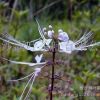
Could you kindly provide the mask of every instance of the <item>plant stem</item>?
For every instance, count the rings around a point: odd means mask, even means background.
[[[53,95],[52,97],[54,85],[54,71],[55,59],[55,55],[56,51],[55,53],[55,47],[52,53],[53,57],[52,62],[53,60],[52,67],[52,72],[51,85],[50,96],[50,100],[53,100]]]
[[[86,77],[85,83],[83,85],[83,93],[82,100],[86,100],[84,99],[85,95],[84,97],[85,93],[85,87],[87,84],[88,77]]]

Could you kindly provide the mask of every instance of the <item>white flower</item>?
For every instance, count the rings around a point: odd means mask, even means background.
[[[45,45],[49,47],[50,47],[50,42],[51,44],[52,39],[46,39],[44,40],[38,39],[28,42],[29,44],[34,43],[33,45],[35,46],[33,48],[32,46],[22,43],[19,41],[13,38],[13,37],[6,33],[7,35],[6,37],[3,33],[2,36],[3,34],[3,38],[0,37],[0,41],[1,39],[3,41],[11,44],[17,46],[24,48],[27,50],[32,51],[48,51],[46,50],[45,49]]]
[[[39,33],[41,37],[41,40],[40,38],[32,41],[28,43],[33,43],[31,42],[35,43],[33,45],[35,46],[31,46],[23,43],[15,39],[10,35],[6,33],[5,34],[1,34],[0,37],[1,35],[0,40],[2,40],[3,41],[11,44],[17,46],[24,48],[27,50],[34,51],[48,51],[51,46],[50,45],[52,41],[52,38],[54,34],[54,30],[53,32],[52,27],[53,26],[49,25],[49,31],[47,32],[48,36],[50,39],[46,39],[44,35],[44,31],[42,30],[46,30],[46,28],[42,29],[41,28],[38,22],[39,21],[37,21]],[[87,50],[87,48],[100,45],[100,42],[95,43],[91,44],[88,44],[88,42],[90,39],[93,33],[94,32],[89,31],[91,32],[86,33],[78,40],[76,42],[69,40],[68,34],[66,32],[62,32],[64,31],[60,29],[58,31],[58,40],[60,40],[59,43],[60,50],[57,51],[62,52],[71,53],[73,51],[78,51]]]
[[[49,50],[47,49],[50,48],[50,44],[52,41],[52,39],[46,39],[43,32],[47,29],[45,28],[42,30],[37,20],[36,20],[38,25],[38,29],[41,37],[43,39],[38,39],[28,42],[30,45],[33,41],[34,45],[33,43],[34,46],[31,46],[23,43],[19,41],[14,38],[12,38],[14,37],[10,35],[6,33],[7,34],[3,34],[1,35],[3,38],[0,37],[0,41],[1,39],[3,41],[11,44],[17,46],[24,48],[27,50],[32,51],[47,51]],[[52,34],[48,34],[49,37],[52,37]],[[53,29],[52,31],[51,29],[51,33],[54,33]],[[53,27],[49,25],[49,28],[51,28]],[[46,48],[44,47],[49,47],[48,48]],[[48,33],[50,33],[49,31]]]
[[[52,29],[52,27],[53,26],[49,25],[49,28]]]
[[[83,51],[83,50],[87,50],[87,48],[89,48],[89,47],[97,46],[100,45],[100,42],[94,43],[93,44],[88,44],[88,42],[93,33],[92,32],[89,32],[83,35],[78,41],[74,42],[70,40],[66,42],[59,42],[60,49],[59,52],[65,52],[65,53],[69,53],[69,54],[72,53],[72,51]],[[87,45],[88,44],[88,45]]]
[[[37,55],[35,58],[36,62],[39,63],[41,62],[43,55],[42,53],[41,55]]]
[[[60,48],[60,52],[65,52],[70,54],[70,52],[71,54],[74,49],[75,51],[75,43],[73,41],[69,40],[68,42],[60,42],[59,44]]]
[[[58,39],[64,42],[67,42],[69,39],[68,35],[65,31],[64,33],[63,30],[59,29],[58,32]]]

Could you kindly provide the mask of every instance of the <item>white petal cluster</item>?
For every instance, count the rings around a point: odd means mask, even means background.
[[[53,28],[50,24],[47,29],[45,26],[43,29],[40,27],[40,25],[36,19],[38,27],[38,29],[39,33],[41,37],[38,39],[34,40],[28,43],[32,43],[33,41],[33,46],[28,45],[21,42],[17,40],[10,35],[6,33],[2,34],[1,33],[0,40],[1,40],[5,42],[9,43],[13,45],[18,46],[30,51],[50,51],[48,50],[52,47],[51,46],[52,41],[54,34],[55,36]],[[79,40],[75,41],[70,40],[70,39],[67,33],[65,32],[61,29],[59,29],[58,32],[58,47],[59,47],[58,51],[61,52],[69,53],[69,54],[73,52],[71,51],[78,51],[87,50],[87,48],[100,45],[100,42],[95,43],[91,44],[88,44],[88,42],[93,34],[93,32],[89,31],[91,32],[86,32]],[[46,34],[48,37],[48,39],[46,38],[45,37]]]
[[[80,39],[75,42],[71,40],[70,41],[68,35],[65,35],[65,32],[64,34],[62,30],[58,30],[63,34],[58,35],[58,39],[62,41],[58,43],[60,44],[59,45],[60,49],[59,47],[60,50],[58,51],[67,53],[71,54],[73,50],[74,51],[80,51],[87,50],[87,48],[100,45],[100,42],[94,43],[92,44],[88,44],[88,42],[90,39],[93,33],[92,31],[91,33],[91,31],[84,34]]]

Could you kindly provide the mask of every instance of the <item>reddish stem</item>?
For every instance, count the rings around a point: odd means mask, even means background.
[[[51,85],[50,96],[50,100],[53,100],[53,94],[54,82],[54,71],[55,59],[55,55],[56,51],[55,53],[55,47],[52,53],[53,55],[53,60],[52,58],[53,62],[52,67],[52,72]]]

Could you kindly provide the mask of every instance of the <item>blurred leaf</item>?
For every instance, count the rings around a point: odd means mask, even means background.
[[[3,2],[0,1],[0,10],[6,8],[9,4],[5,2],[1,1]]]
[[[19,19],[27,15],[28,14],[28,10],[21,11],[15,10],[13,10],[14,14],[17,19]]]
[[[80,82],[84,84],[85,80],[80,76],[76,76],[75,79]]]

